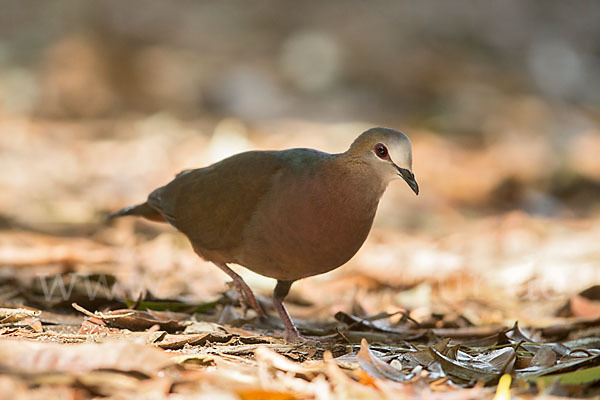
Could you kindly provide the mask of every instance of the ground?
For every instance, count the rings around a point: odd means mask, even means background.
[[[374,228],[362,249],[348,264],[332,272],[295,283],[286,302],[302,333],[312,340],[302,343],[286,343],[269,299],[274,282],[237,267],[272,318],[259,322],[252,310],[244,314],[224,273],[197,257],[183,236],[167,225],[124,218],[108,225],[103,219],[108,212],[143,200],[149,192],[185,167],[201,166],[243,149],[309,147],[341,152],[368,124],[310,124],[294,120],[251,126],[234,119],[181,121],[165,113],[152,116],[78,122],[13,117],[2,119],[2,184],[7,189],[0,193],[3,214],[0,235],[0,387],[0,398],[159,398],[254,399],[410,398],[519,398],[599,395],[600,362],[599,217],[594,201],[584,201],[595,186],[585,183],[599,171],[597,161],[584,151],[599,144],[596,132],[573,140],[564,156],[571,172],[569,195],[547,185],[549,170],[542,165],[557,151],[543,137],[504,137],[495,143],[466,146],[423,129],[408,133],[414,143],[415,173],[423,192],[417,198],[402,182],[391,186],[383,199]],[[535,157],[519,158],[523,151]]]

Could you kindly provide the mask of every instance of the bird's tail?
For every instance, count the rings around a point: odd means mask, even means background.
[[[145,202],[145,203],[140,204],[127,207],[110,214],[106,218],[107,221],[124,216],[140,216],[153,221],[161,222],[165,222],[164,218],[158,211],[151,207]]]

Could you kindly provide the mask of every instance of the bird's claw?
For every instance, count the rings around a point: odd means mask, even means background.
[[[286,330],[283,335],[283,339],[287,342],[300,345],[320,346],[322,342],[314,338],[302,335],[297,331],[290,332]]]
[[[230,283],[233,285],[237,295],[239,304],[240,304],[244,318],[246,317],[248,309],[252,308],[257,313],[258,317],[262,319],[267,318],[257,301],[254,295],[250,290],[249,294],[245,289],[247,289],[240,283],[234,280]]]

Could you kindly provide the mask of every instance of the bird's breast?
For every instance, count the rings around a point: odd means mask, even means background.
[[[368,236],[383,189],[364,186],[356,187],[357,183],[320,176],[316,176],[307,179],[290,182],[281,181],[282,185],[276,192],[278,196],[265,199],[245,233],[242,264],[259,273],[278,279],[293,280],[330,271],[346,263],[358,250]]]

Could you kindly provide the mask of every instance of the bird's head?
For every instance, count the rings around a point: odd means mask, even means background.
[[[387,128],[376,127],[368,130],[362,133],[352,144],[347,153],[359,158],[363,161],[386,183],[395,179],[402,178],[418,196],[419,188],[412,171],[412,151],[411,142],[405,134],[399,131]]]

